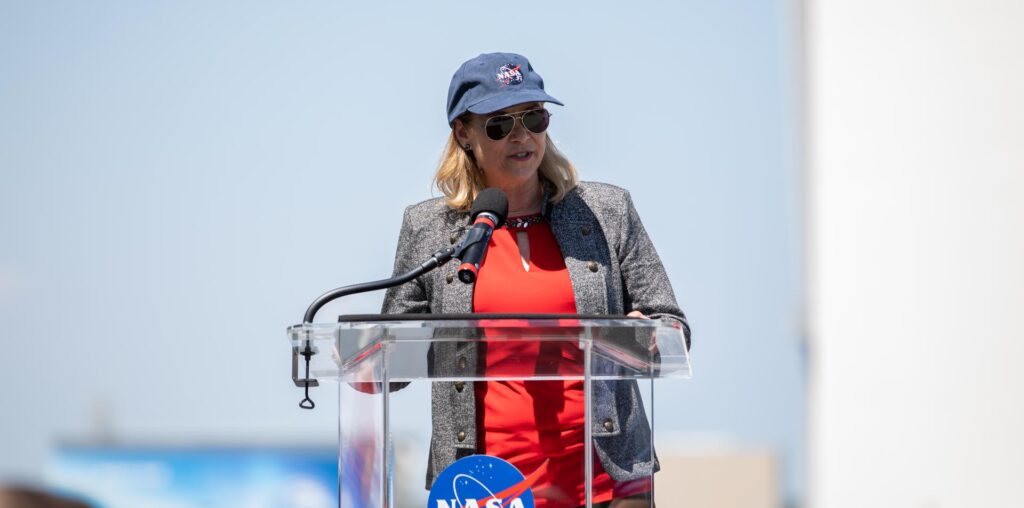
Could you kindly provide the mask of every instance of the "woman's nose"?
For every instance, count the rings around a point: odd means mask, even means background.
[[[525,141],[528,137],[528,132],[523,122],[521,117],[517,117],[515,122],[512,131],[509,135],[510,140]]]

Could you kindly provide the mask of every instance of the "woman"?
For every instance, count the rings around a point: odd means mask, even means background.
[[[457,242],[467,225],[468,211],[477,193],[490,186],[502,189],[509,197],[509,223],[493,235],[475,285],[459,282],[454,262],[412,282],[387,291],[383,313],[451,313],[492,312],[601,314],[673,319],[690,335],[666,274],[626,191],[606,184],[579,182],[575,168],[555,147],[546,132],[550,118],[544,103],[562,104],[544,91],[543,81],[524,57],[515,54],[483,54],[464,63],[453,77],[448,94],[448,121],[452,129],[435,180],[445,197],[424,201],[406,209],[396,257],[395,273],[407,271],[447,243]],[[546,469],[534,488],[538,507],[571,507],[583,505],[582,472],[571,464],[582,464],[582,446],[559,447],[559,436],[582,444],[583,406],[581,382],[524,385],[520,382],[433,383],[433,427],[428,474],[428,488],[443,469],[459,458],[478,453],[506,457],[527,476],[543,464]],[[596,382],[593,392],[595,456],[593,506],[649,506],[649,475],[658,468],[650,447],[650,431],[635,382]],[[471,365],[495,366],[500,360],[476,350],[452,345],[453,351],[434,351],[434,358],[457,363],[455,368]],[[533,406],[533,411],[498,411],[510,403]]]

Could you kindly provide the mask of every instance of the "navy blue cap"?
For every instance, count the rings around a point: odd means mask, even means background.
[[[535,72],[527,59],[521,55],[509,53],[490,53],[480,55],[462,64],[453,76],[449,87],[447,107],[449,126],[457,118],[467,112],[479,114],[487,114],[519,104],[530,102],[549,102],[562,105],[562,103],[545,92],[541,76]]]

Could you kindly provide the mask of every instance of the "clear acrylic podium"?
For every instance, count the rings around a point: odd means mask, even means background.
[[[625,507],[653,507],[654,471],[658,468],[654,450],[654,381],[661,378],[689,379],[691,373],[686,341],[681,327],[671,320],[648,320],[623,317],[475,314],[458,316],[414,315],[342,316],[337,324],[302,324],[287,329],[293,352],[293,378],[298,386],[324,386],[328,380],[338,382],[340,508],[444,508],[587,507],[614,499],[630,499]],[[492,463],[474,465],[475,459],[492,454],[514,465],[521,476],[487,475]],[[442,470],[449,461],[468,458],[449,470]],[[323,399],[329,390],[320,389],[312,393]]]

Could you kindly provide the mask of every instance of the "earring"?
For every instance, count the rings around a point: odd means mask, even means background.
[[[472,146],[468,143],[463,146],[464,150],[469,151],[471,151]]]

